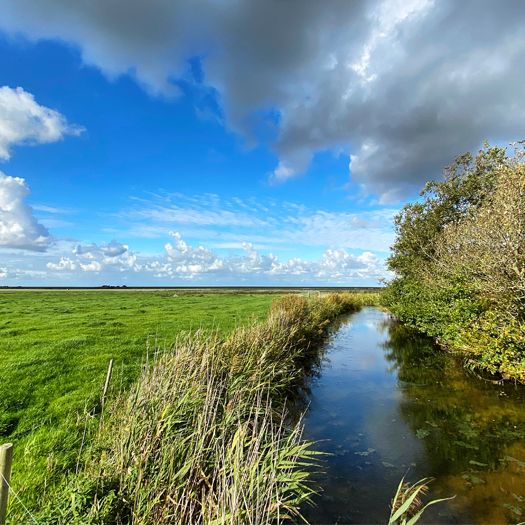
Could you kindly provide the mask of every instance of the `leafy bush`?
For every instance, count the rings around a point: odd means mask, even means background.
[[[468,154],[460,157],[445,171],[445,181],[428,183],[422,193],[423,201],[405,206],[396,219],[397,236],[388,265],[396,274],[386,294],[387,304],[401,320],[436,338],[443,344],[467,353],[469,365],[525,382],[525,170],[523,151],[516,149],[510,157],[503,148],[485,147],[475,158]]]

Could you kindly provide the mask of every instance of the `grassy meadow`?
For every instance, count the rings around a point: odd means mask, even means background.
[[[302,423],[296,408],[297,395],[305,377],[319,359],[321,344],[328,335],[333,321],[341,314],[358,310],[361,305],[377,301],[377,295],[338,293],[318,296],[288,295],[274,301],[266,318],[235,329],[224,335],[199,331],[178,338],[174,345],[151,360],[129,390],[123,391],[109,403],[98,420],[98,427],[86,440],[78,471],[70,474],[52,498],[47,499],[37,515],[39,523],[78,525],[96,524],[173,525],[197,524],[264,525],[300,521],[299,508],[317,489],[309,482],[312,471],[317,469],[317,455],[302,438]]]
[[[146,291],[124,290],[89,291],[5,290],[0,293],[0,442],[12,441],[16,445],[12,486],[31,509],[48,489],[58,482],[65,471],[75,468],[88,415],[97,411],[109,360],[114,359],[114,372],[111,386],[113,395],[129,386],[139,375],[147,353],[151,355],[156,347],[169,347],[181,332],[203,329],[208,332],[227,333],[237,326],[265,319],[275,294],[223,293],[183,293],[171,290]]]

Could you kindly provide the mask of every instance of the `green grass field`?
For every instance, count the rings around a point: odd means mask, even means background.
[[[99,403],[109,359],[113,357],[115,364],[112,386],[114,391],[127,386],[139,373],[141,363],[154,348],[169,346],[180,332],[201,328],[224,333],[241,324],[264,318],[275,294],[197,293],[185,294],[174,290],[144,291],[0,291],[0,443],[10,441],[16,445],[12,485],[30,507],[47,487],[53,485],[65,470],[75,468],[88,412]]]

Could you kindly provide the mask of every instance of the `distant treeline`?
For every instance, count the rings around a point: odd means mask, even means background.
[[[525,156],[521,143],[510,154],[503,148],[485,146],[476,156],[465,154],[459,157],[445,171],[444,181],[427,183],[418,202],[406,205],[395,219],[397,237],[388,264],[396,276],[387,288],[386,299],[390,308],[401,320],[438,339],[440,343],[465,353],[468,365],[525,383]]]

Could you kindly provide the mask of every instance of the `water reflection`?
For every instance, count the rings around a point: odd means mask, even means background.
[[[310,385],[310,409],[305,421],[307,438],[321,440],[317,448],[332,454],[326,461],[324,474],[318,479],[325,491],[316,501],[316,508],[304,510],[311,523],[385,523],[389,502],[401,476],[407,473],[411,481],[425,476],[435,476],[431,497],[457,496],[452,502],[434,508],[427,516],[426,523],[513,523],[525,520],[525,390],[511,385],[500,386],[468,375],[456,358],[436,349],[429,340],[396,323],[384,312],[370,308],[351,316],[346,324],[342,325],[328,346],[318,376],[312,378]]]

